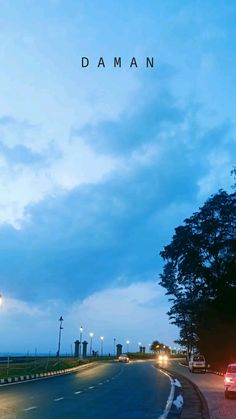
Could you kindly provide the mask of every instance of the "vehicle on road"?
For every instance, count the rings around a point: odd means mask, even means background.
[[[230,394],[234,392],[235,394],[236,392],[236,365],[235,363],[233,364],[229,364],[227,368],[227,370],[224,376],[224,382],[225,394],[225,398],[229,398]]]
[[[193,373],[196,371],[198,371],[206,373],[206,361],[204,356],[203,355],[195,354],[191,356],[189,360],[189,371]]]
[[[129,358],[127,354],[122,354],[118,357],[118,361],[121,362],[128,363],[129,362]]]
[[[163,362],[167,362],[168,360],[168,355],[164,354],[160,354],[158,357],[158,361],[162,363]]]

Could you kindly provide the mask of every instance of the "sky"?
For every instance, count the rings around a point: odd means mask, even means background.
[[[0,293],[4,296],[0,312],[1,352],[56,352],[60,315],[64,318],[62,349],[63,353],[71,353],[81,325],[84,329],[83,338],[89,340],[89,331],[94,333],[93,346],[99,350],[99,337],[104,335],[104,352],[113,352],[113,339],[125,346],[126,339],[130,341],[130,350],[138,350],[139,341],[147,347],[155,338],[173,347],[179,331],[170,323],[167,314],[170,304],[163,288],[158,283],[163,263],[158,253],[170,242],[175,228],[202,205],[207,198],[221,188],[229,191],[232,183],[230,172],[235,163],[235,125],[236,9],[232,2],[156,0],[111,2],[106,0],[43,0],[39,2],[32,0],[0,0],[0,250]],[[155,68],[145,68],[143,63],[146,56],[154,57]],[[114,56],[122,56],[122,68],[112,68]],[[81,68],[81,56],[88,56],[91,64],[86,68]],[[138,68],[128,68],[132,56],[137,58]],[[98,59],[103,56],[106,68],[97,68]]]

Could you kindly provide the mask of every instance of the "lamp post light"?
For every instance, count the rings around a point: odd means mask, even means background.
[[[80,337],[79,352],[79,358],[82,358],[82,340],[83,328],[81,325],[80,330]]]
[[[2,306],[3,302],[3,297],[1,293],[0,295],[0,306]]]
[[[129,351],[129,347],[130,341],[128,340],[126,341],[127,349],[127,354]]]
[[[59,320],[60,324],[59,329],[59,335],[58,344],[57,357],[61,356],[60,355],[61,338],[61,333],[63,328],[62,325],[62,324],[64,320],[63,321],[62,315]]]
[[[89,333],[90,339],[90,358],[92,354],[92,341],[94,334],[95,333],[91,332]]]
[[[102,336],[100,337],[101,343],[101,356],[103,356],[103,345],[104,337]]]

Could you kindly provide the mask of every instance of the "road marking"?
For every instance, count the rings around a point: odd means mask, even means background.
[[[182,395],[178,395],[178,398],[177,396],[176,400],[173,401],[173,403],[179,411],[183,406],[183,402],[184,403]]]
[[[159,369],[159,371],[165,375],[169,378],[171,384],[171,388],[168,399],[166,403],[166,405],[165,409],[163,413],[158,419],[166,419],[168,415],[172,405],[174,397],[175,391],[175,387],[173,378],[167,373],[164,371]]]
[[[78,391],[74,392],[74,394],[79,394],[83,392],[81,391]]]
[[[64,399],[64,397],[60,397],[55,399],[54,398],[54,402],[56,402],[60,401]]]
[[[32,410],[37,409],[37,406],[30,406],[32,407],[25,408],[24,411],[28,411]]]
[[[182,387],[182,386],[178,379],[175,379],[174,381],[174,385],[180,388]]]
[[[95,386],[90,386],[89,389],[93,389],[94,387]]]
[[[101,382],[97,385],[103,385],[103,382]]]

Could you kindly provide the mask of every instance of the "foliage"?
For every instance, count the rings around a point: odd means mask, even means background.
[[[156,341],[153,341],[150,347],[150,350],[156,353],[159,352],[170,352],[170,348],[166,345],[165,344],[158,341],[158,340],[154,340]]]
[[[160,253],[165,262],[160,284],[167,289],[167,294],[172,302],[172,306],[168,314],[172,322],[180,328],[180,338],[177,342],[187,347],[189,353],[195,348],[205,353],[210,359],[221,358],[226,362],[236,356],[236,336],[234,332],[236,327],[236,193],[229,194],[221,189],[217,194],[210,197],[200,210],[184,221],[184,225],[176,228],[171,243]],[[236,174],[235,168],[232,173]]]

